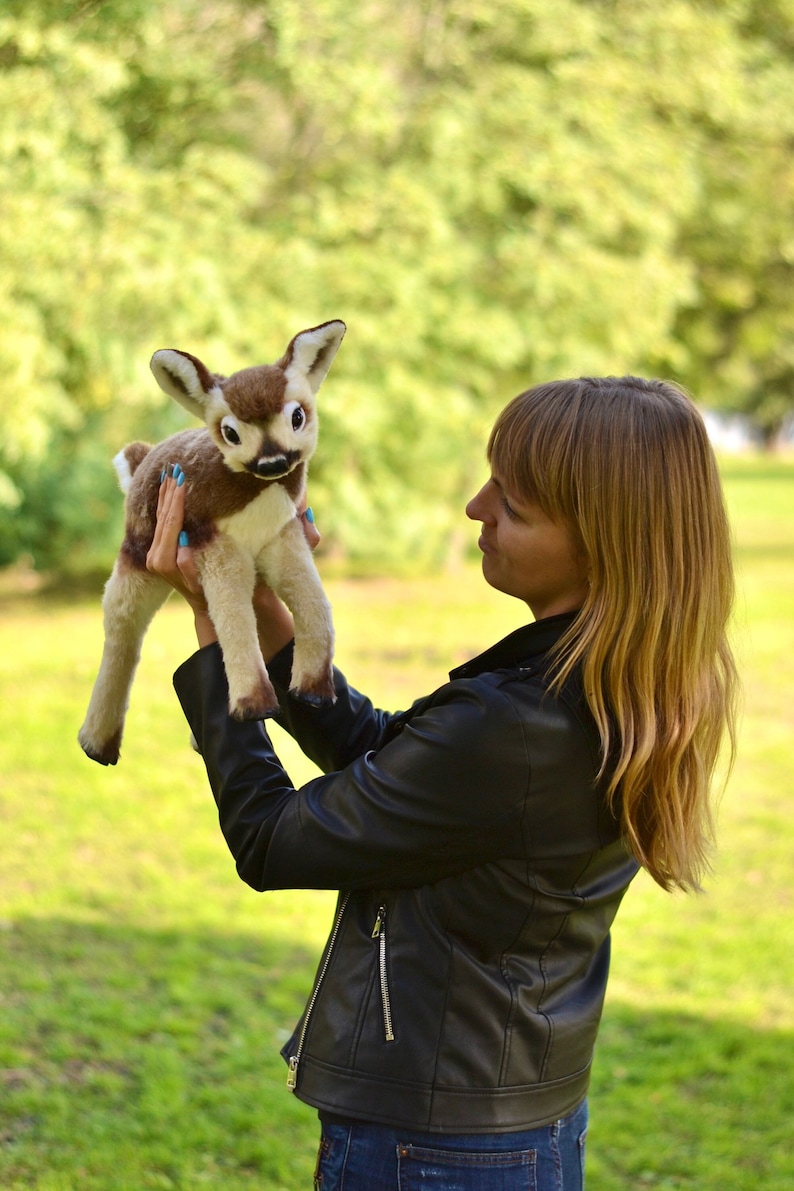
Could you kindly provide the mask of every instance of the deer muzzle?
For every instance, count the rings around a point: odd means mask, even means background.
[[[300,462],[301,454],[296,450],[274,455],[263,456],[246,465],[249,471],[258,477],[264,479],[277,479],[286,475]]]

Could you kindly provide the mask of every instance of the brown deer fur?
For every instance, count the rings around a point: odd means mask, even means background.
[[[157,351],[151,360],[152,371],[164,391],[206,422],[205,428],[182,431],[154,447],[144,443],[130,443],[114,460],[126,498],[126,534],[103,599],[105,638],[102,660],[79,741],[88,756],[104,765],[117,763],[129,697],[143,637],[154,614],[172,591],[168,582],[146,570],[146,556],[154,534],[158,493],[164,468],[178,463],[186,475],[185,526],[223,654],[229,689],[229,713],[241,720],[268,717],[278,711],[278,702],[259,649],[252,596],[257,577],[263,577],[292,611],[296,629],[291,691],[308,702],[320,703],[334,700],[332,669],[333,633],[330,609],[296,513],[305,493],[307,465],[317,443],[316,395],[345,333],[345,324],[335,320],[297,334],[278,363],[245,369],[227,378],[212,373],[194,356],[171,349]]]

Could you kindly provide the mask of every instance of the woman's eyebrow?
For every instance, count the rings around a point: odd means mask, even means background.
[[[517,510],[526,507],[526,503],[522,498],[513,495],[510,489],[505,487],[504,482],[492,473],[491,476],[491,481],[505,499],[509,499],[511,505],[514,505]]]

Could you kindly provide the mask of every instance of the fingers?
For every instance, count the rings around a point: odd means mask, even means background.
[[[167,469],[162,478],[159,492],[154,536],[146,560],[147,569],[165,579],[181,594],[187,599],[196,612],[205,612],[206,604],[194,554],[190,547],[187,535],[183,529],[186,491],[185,476],[178,464]]]
[[[174,574],[178,571],[177,554],[180,533],[183,527],[185,499],[184,474],[178,464],[169,467],[162,477],[159,492],[154,536],[147,557],[147,569],[171,581]]]
[[[304,507],[303,509],[299,509],[298,514],[306,540],[310,548],[314,550],[321,540],[321,536],[316,526],[313,512],[311,507]]]
[[[159,518],[163,507],[167,490],[163,482],[166,477],[167,472],[163,472],[161,476],[161,480],[158,492],[158,500],[156,512],[157,519]]]
[[[204,594],[194,551],[190,547],[188,536],[184,529],[186,490],[186,478],[180,466],[171,464],[162,474],[158,496],[154,534],[146,561],[147,569],[163,578],[183,596],[193,610],[197,637],[200,647],[218,640]]]

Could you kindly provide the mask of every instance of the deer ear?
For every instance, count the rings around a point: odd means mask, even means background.
[[[338,319],[298,333],[291,341],[283,358],[279,363],[289,378],[291,373],[297,373],[305,378],[313,393],[317,392],[329,369],[339,347],[346,330],[346,324]]]
[[[212,374],[200,360],[190,354],[174,349],[162,349],[155,352],[150,362],[151,369],[160,387],[191,413],[203,419],[205,415],[208,395],[217,387],[218,378]]]

